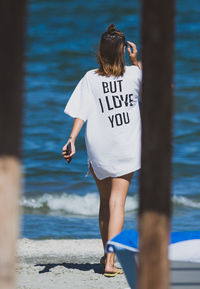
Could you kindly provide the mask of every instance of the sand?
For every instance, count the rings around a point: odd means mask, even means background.
[[[119,275],[113,278],[106,278],[103,274],[103,269],[99,262],[100,258],[103,254],[103,247],[100,239],[67,240],[42,240],[18,239],[17,260],[17,289],[88,289],[101,289],[105,288],[112,289],[123,289],[128,288],[128,285],[124,275]],[[116,264],[120,267],[119,263]]]
[[[103,254],[103,249],[101,240],[97,239],[67,240],[45,240],[39,241],[27,239],[18,239],[17,260],[17,289],[102,289],[128,289],[128,285],[124,275],[119,275],[113,278],[107,278],[103,276],[103,269],[99,262],[100,258]],[[200,289],[200,263],[185,262],[179,262],[173,261],[171,265],[171,280],[170,289]],[[119,263],[115,264],[120,267]]]

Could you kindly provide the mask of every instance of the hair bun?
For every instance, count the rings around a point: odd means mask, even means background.
[[[113,33],[114,35],[117,31],[117,30],[114,24],[110,24],[107,28],[107,32],[112,35]]]

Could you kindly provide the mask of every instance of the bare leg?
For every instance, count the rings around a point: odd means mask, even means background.
[[[124,210],[126,198],[131,180],[133,175],[133,173],[131,173],[126,175],[111,179],[111,193],[109,203],[109,207],[110,215],[108,227],[108,240],[112,239],[113,237],[122,231],[124,223]],[[114,266],[114,254],[112,253],[108,253],[107,256],[106,261],[105,272],[115,272],[119,269]]]
[[[106,244],[108,240],[112,238],[116,235],[122,230],[124,222],[124,210],[125,202],[128,190],[133,174],[133,173],[121,176],[117,178],[108,178],[101,180],[98,179],[95,174],[91,165],[90,164],[90,169],[93,176],[97,185],[100,195],[99,223],[102,240],[104,248],[105,249]],[[106,263],[105,272],[115,272],[119,269],[114,266],[114,254],[109,253],[105,259]]]
[[[109,215],[110,217],[109,210],[109,203],[111,191],[111,178],[107,178],[102,180],[99,180],[96,176],[91,165],[90,166],[90,170],[93,176],[99,191],[100,197],[99,219],[99,224],[101,235],[102,240],[104,249],[105,251],[105,247],[108,240],[108,231]]]

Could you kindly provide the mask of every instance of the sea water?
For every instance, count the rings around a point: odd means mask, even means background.
[[[21,224],[21,237],[36,239],[59,238],[99,238],[98,218],[99,200],[98,192],[92,176],[86,177],[87,171],[87,158],[84,140],[84,127],[78,137],[76,144],[77,152],[70,165],[63,159],[61,153],[71,129],[72,119],[65,115],[63,111],[69,97],[77,83],[87,70],[97,67],[96,60],[96,53],[100,36],[105,30],[108,24],[113,23],[125,33],[127,39],[136,43],[138,50],[138,57],[141,58],[140,32],[141,28],[140,9],[140,1],[129,0],[125,1],[113,0],[108,1],[92,0],[83,1],[41,0],[28,0],[27,37],[25,64],[25,94],[23,144],[23,155],[24,189],[20,203],[23,209]],[[200,2],[196,0],[178,0],[176,10],[176,33],[174,75],[174,117],[173,140],[173,178],[172,182],[173,206],[172,229],[177,231],[186,230],[200,230],[200,222],[200,48],[200,25],[199,21],[200,9]],[[126,212],[125,229],[137,229],[138,191],[138,179],[139,171],[134,177],[130,188],[126,204]],[[129,59],[126,54],[127,65]]]

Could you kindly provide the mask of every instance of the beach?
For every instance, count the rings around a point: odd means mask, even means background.
[[[85,142],[85,126],[81,129],[76,144],[76,153],[69,165],[61,155],[62,148],[71,132],[73,119],[64,113],[65,105],[82,76],[88,71],[97,67],[96,56],[100,35],[109,24],[113,23],[125,33],[126,39],[136,43],[138,51],[138,59],[141,60],[140,21],[141,5],[140,1],[107,1],[102,6],[100,1],[94,1],[90,3],[79,1],[39,1],[34,0],[28,1],[27,26],[27,40],[25,70],[24,113],[22,147],[24,182],[24,188],[20,203],[23,211],[20,238],[37,239],[93,239],[100,238],[98,219],[99,205],[99,193],[92,175],[86,177],[88,169],[87,156]],[[190,2],[178,0],[176,4],[176,40],[174,66],[174,104],[173,127],[173,155],[172,164],[173,168],[172,185],[173,204],[172,231],[199,230],[200,216],[200,205],[199,182],[200,161],[199,136],[200,132],[199,121],[200,104],[199,99],[200,90],[199,85],[200,74],[199,69],[200,64],[199,43],[200,26],[199,21],[200,1],[194,0],[192,7]],[[137,230],[139,171],[134,174],[129,190],[125,209],[126,213],[124,228]],[[127,52],[125,52],[126,64],[130,65]]]
[[[62,148],[71,132],[73,119],[64,114],[65,105],[79,81],[87,71],[97,68],[96,56],[100,35],[111,22],[126,34],[126,39],[136,43],[138,51],[138,59],[141,59],[140,25],[141,5],[140,1],[107,1],[102,5],[101,1],[92,1],[88,2],[76,1],[39,1],[33,0],[27,2],[27,42],[25,54],[25,72],[24,107],[22,146],[23,183],[24,187],[20,201],[21,213],[20,237],[18,241],[17,260],[17,289],[41,289],[61,288],[76,289],[104,288],[127,289],[128,285],[124,276],[118,276],[109,279],[103,276],[103,269],[99,263],[99,259],[104,254],[100,238],[98,214],[99,210],[99,194],[93,176],[87,176],[88,168],[85,140],[85,125],[80,132],[76,144],[76,153],[69,165],[61,156]],[[199,137],[200,133],[199,118],[200,104],[199,100],[200,58],[199,50],[200,40],[197,36],[200,32],[199,14],[200,10],[200,1],[193,0],[193,3],[178,0],[176,4],[176,39],[174,63],[174,94],[172,180],[171,188],[173,209],[171,224],[172,231],[198,231],[200,222],[200,194],[199,186],[200,156]],[[140,171],[136,171],[131,183],[126,201],[124,229],[137,229],[139,178]],[[186,286],[188,276],[183,269],[180,274],[180,282],[174,284],[175,289],[191,289],[191,285]],[[127,51],[125,55],[126,64],[130,66]],[[192,285],[192,289],[200,288],[200,280],[196,286]],[[177,269],[172,272],[176,275]]]
[[[46,240],[33,240],[24,238],[18,240],[17,257],[17,289],[103,289],[128,289],[129,287],[124,275],[118,275],[113,278],[104,277],[103,272],[103,267],[98,263],[103,253],[102,243],[100,239],[64,239],[60,240],[56,239]],[[197,263],[185,261],[173,261],[170,272],[171,276],[170,289],[198,289],[200,285],[200,263]],[[120,263],[116,262],[116,265],[120,267]]]
[[[101,289],[105,288],[112,289],[123,289],[128,288],[128,285],[124,275],[119,275],[114,278],[106,278],[103,274],[103,267],[98,263],[103,253],[103,247],[100,239],[54,240],[32,240],[23,238],[18,240],[17,257],[17,289],[73,289]]]

